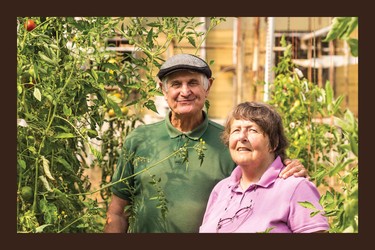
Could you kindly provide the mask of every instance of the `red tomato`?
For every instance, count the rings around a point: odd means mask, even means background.
[[[26,31],[32,31],[36,26],[35,22],[31,19],[28,19],[26,23],[24,24],[26,29],[28,30]]]

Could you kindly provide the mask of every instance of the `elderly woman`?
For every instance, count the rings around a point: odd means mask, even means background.
[[[319,203],[320,195],[315,185],[306,178],[300,177],[292,177],[285,179],[277,177],[284,167],[285,150],[288,145],[284,132],[280,115],[268,104],[253,102],[244,102],[235,107],[228,117],[222,139],[229,148],[231,156],[237,166],[229,176],[218,183],[213,189],[210,195],[200,230],[201,233],[216,232],[252,233],[259,232],[284,233],[307,233],[328,231],[329,227],[326,217],[320,214],[310,217],[311,210],[300,205],[299,202],[310,202],[318,209],[322,209]]]

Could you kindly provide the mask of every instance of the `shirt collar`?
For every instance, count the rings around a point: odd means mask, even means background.
[[[171,112],[170,110],[167,115],[165,121],[168,133],[170,137],[170,138],[174,138],[183,135],[187,136],[189,139],[194,140],[199,140],[202,136],[206,130],[208,126],[208,119],[207,115],[203,110],[204,121],[197,127],[193,130],[188,132],[182,132],[177,129],[172,125],[170,120]]]
[[[265,187],[267,187],[274,183],[276,179],[277,179],[280,172],[284,166],[281,160],[280,156],[278,156],[267,169],[259,181],[254,185]],[[229,187],[235,188],[239,183],[240,179],[242,175],[241,167],[237,166],[232,172],[229,178]]]

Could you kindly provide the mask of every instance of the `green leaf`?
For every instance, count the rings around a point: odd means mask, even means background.
[[[357,57],[358,57],[358,39],[350,38],[346,40],[348,41],[347,42],[350,48],[350,53],[351,51],[352,56]]]
[[[100,151],[99,151],[90,144],[88,144],[91,152],[98,160],[100,162],[102,159],[102,155]]]
[[[109,63],[104,63],[101,65],[103,68],[107,68],[115,71],[116,70],[120,69],[119,68],[117,64]]]
[[[153,38],[153,28],[151,28],[147,35],[147,38],[146,39],[148,44],[150,48],[154,47]]]
[[[326,203],[332,203],[334,199],[334,198],[333,194],[329,191],[325,191],[327,192],[325,194],[321,196],[320,201],[320,202],[324,200]]]
[[[155,27],[159,28],[163,26],[159,24],[161,23],[155,22],[149,22],[151,23],[146,24],[151,27]]]
[[[49,184],[45,176],[39,176],[39,178],[42,182],[47,191],[52,192],[53,190],[51,189]]]
[[[153,100],[148,100],[145,104],[144,102],[144,106],[153,111],[157,113],[158,113],[156,106]]]
[[[35,86],[33,93],[34,97],[39,101],[41,101],[41,94],[40,90],[36,87]]]
[[[117,97],[118,96],[112,95],[108,95],[107,98],[112,99],[110,100],[117,104],[122,102],[122,99]]]
[[[73,172],[72,165],[73,164],[69,164],[64,158],[61,157],[59,157],[55,160],[60,163],[68,170],[69,170]]]
[[[325,86],[326,98],[326,102],[327,104],[331,104],[333,101],[333,90],[331,84],[330,85],[329,81],[327,81]]]
[[[341,104],[344,99],[344,95],[343,97],[342,95],[338,97],[334,103],[333,108],[333,114],[335,114],[340,110]]]
[[[208,113],[209,107],[210,109],[210,104],[208,99],[206,99],[205,104],[205,106]]]
[[[333,176],[344,169],[344,168],[352,162],[354,161],[354,159],[350,159],[344,162],[342,162],[345,155],[343,155],[338,159],[337,160],[337,164],[334,168],[329,171],[329,176]]]
[[[24,160],[20,159],[18,159],[18,163],[20,167],[24,170],[26,169],[26,162]]]
[[[91,74],[95,81],[99,80],[98,79],[98,76],[96,72],[96,71],[97,70],[91,69]]]
[[[344,39],[348,39],[353,31],[358,27],[358,17],[351,17],[347,24],[346,25],[346,30],[342,37]]]
[[[196,48],[196,46],[195,39],[193,37],[189,36],[187,37],[190,44],[195,48]]]
[[[48,158],[47,160],[44,156],[41,156],[43,168],[43,170],[46,176],[51,180],[55,180],[50,171],[49,164]]]
[[[349,134],[349,139],[351,150],[355,155],[356,156],[358,157],[358,143],[355,139],[355,137],[351,134]]]
[[[320,211],[318,210],[310,213],[310,217],[314,217],[316,215],[320,213]]]
[[[66,116],[70,116],[72,113],[71,107],[70,109],[64,102],[63,108],[63,112]]]
[[[58,125],[53,127],[58,128],[59,128],[64,131],[67,132],[69,132],[71,130],[67,127]]]
[[[17,85],[17,91],[20,96],[22,94],[22,90],[23,90],[21,86],[22,85]]]
[[[35,229],[35,233],[42,233],[45,227],[53,225],[51,224],[45,224],[43,225],[42,225],[38,227]]]
[[[48,57],[40,51],[38,52],[40,53],[38,53],[41,59],[47,63],[53,66],[58,66],[57,62],[54,61]]]
[[[345,33],[345,32],[347,29],[347,25],[351,19],[351,17],[335,17],[332,21],[332,27],[330,31],[328,33],[326,37],[323,41],[326,42],[333,40],[337,38],[341,38]]]
[[[311,203],[307,201],[303,201],[305,202],[298,202],[300,205],[306,208],[307,208],[311,209],[316,210],[315,206]]]
[[[55,136],[54,137],[54,138],[59,139],[72,138],[76,137],[74,134],[70,133],[60,133]]]

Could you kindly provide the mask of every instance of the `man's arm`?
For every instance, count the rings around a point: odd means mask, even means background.
[[[295,160],[285,159],[283,163],[287,166],[280,172],[279,177],[286,179],[292,175],[299,177],[302,177],[309,178],[307,169],[298,161],[300,160],[293,159]]]
[[[117,196],[113,194],[108,208],[107,213],[106,223],[104,229],[104,233],[123,233],[127,232],[128,226],[128,220],[129,214],[125,213],[124,209],[129,203],[129,201],[122,199]]]

